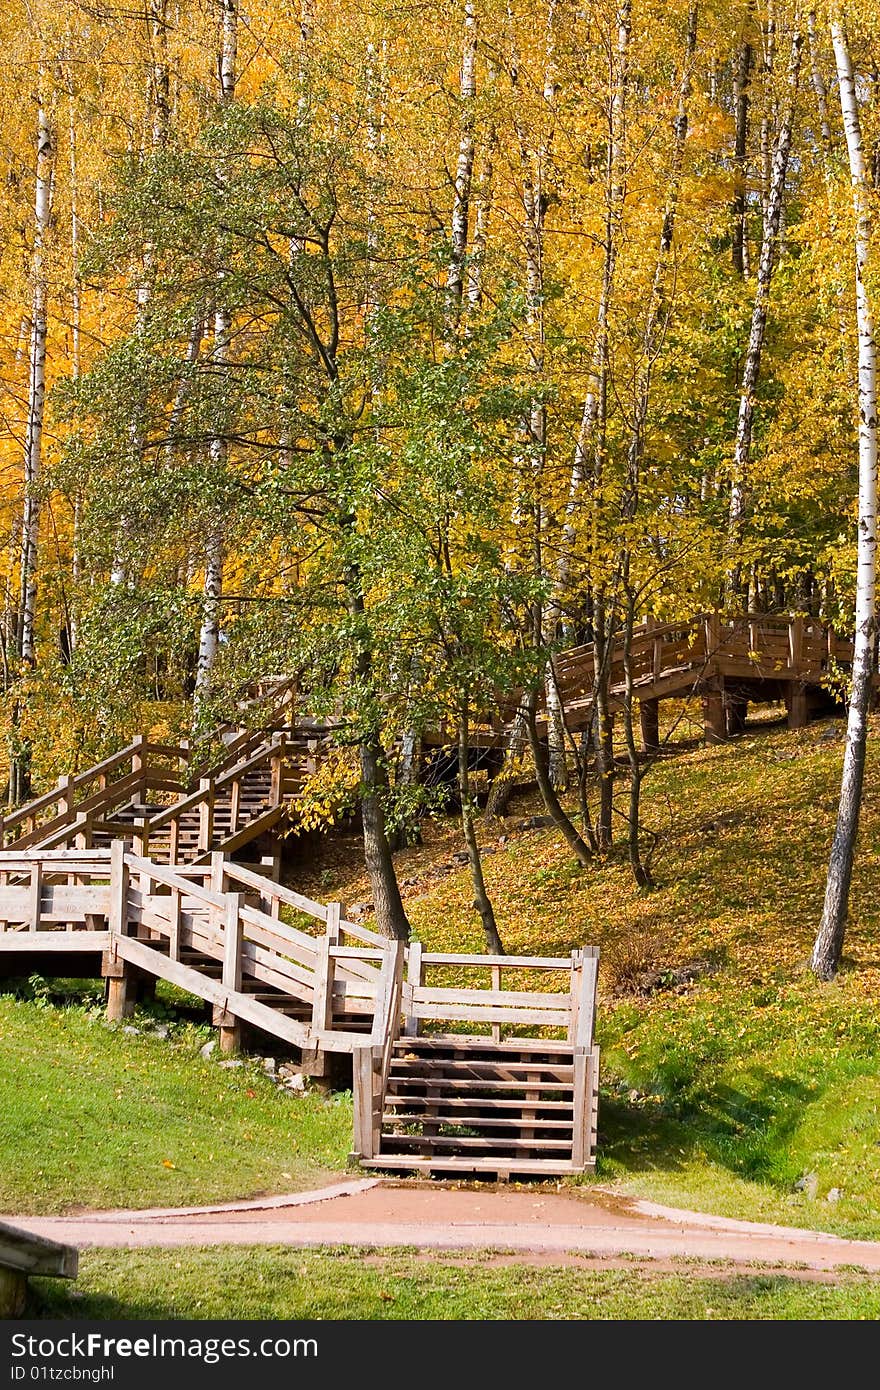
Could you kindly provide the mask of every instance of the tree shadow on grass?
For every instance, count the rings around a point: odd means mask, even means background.
[[[782,1077],[757,1067],[748,1072],[752,1085],[747,1091],[722,1082],[706,1085],[699,1075],[668,1077],[659,1083],[657,1095],[641,1096],[621,1085],[602,1092],[599,1127],[599,1171],[607,1167],[619,1174],[629,1172],[676,1172],[696,1161],[713,1163],[744,1179],[769,1183],[781,1190],[788,1190],[799,1175],[790,1153],[792,1139],[803,1120],[806,1108],[819,1100],[822,1092],[809,1089],[793,1077]]]
[[[77,1288],[75,1283],[35,1278],[30,1281],[29,1298],[26,1316],[33,1319],[118,1320],[169,1320],[180,1316],[175,1306],[160,1295],[139,1296],[132,1300],[125,1301],[111,1294],[94,1291],[87,1292]]]

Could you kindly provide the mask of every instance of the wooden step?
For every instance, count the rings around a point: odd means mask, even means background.
[[[535,1176],[548,1177],[565,1175],[575,1171],[571,1162],[555,1159],[487,1157],[482,1158],[463,1154],[458,1159],[447,1156],[426,1157],[414,1155],[400,1155],[384,1154],[372,1159],[360,1159],[360,1166],[364,1168],[392,1171],[448,1172],[452,1173],[473,1172],[491,1174]]]
[[[485,1152],[486,1148],[493,1145],[503,1149],[529,1150],[546,1149],[557,1151],[571,1151],[572,1145],[570,1139],[554,1139],[536,1138],[532,1139],[508,1138],[499,1135],[491,1138],[480,1136],[409,1135],[396,1133],[388,1136],[383,1133],[382,1140],[387,1139],[395,1144],[405,1144],[417,1147],[431,1147],[445,1149],[454,1148],[480,1150]]]
[[[412,1116],[386,1111],[383,1116],[383,1122],[392,1125],[399,1125],[423,1123],[433,1125],[459,1127],[473,1129],[481,1129],[488,1128],[499,1129],[507,1128],[543,1130],[549,1129],[573,1131],[573,1119],[549,1119],[522,1113],[516,1114],[511,1113],[507,1117],[491,1118],[466,1113],[449,1115],[440,1110],[429,1117],[420,1114]],[[394,1130],[390,1131],[396,1138],[398,1133]]]
[[[415,1084],[423,1086],[427,1084],[449,1090],[473,1091],[478,1090],[505,1091],[514,1091],[520,1094],[529,1087],[521,1080],[474,1080],[451,1077],[433,1077],[426,1078],[396,1078],[402,1085]],[[545,1084],[547,1090],[555,1093],[573,1092],[573,1082],[550,1082]],[[403,1094],[399,1086],[394,1088],[396,1094]]]
[[[466,1109],[478,1106],[482,1109],[509,1110],[520,1113],[525,1105],[533,1105],[541,1110],[564,1111],[571,1112],[571,1101],[561,1100],[549,1100],[503,1099],[495,1097],[482,1097],[460,1098],[445,1096],[440,1098],[397,1093],[386,1096],[386,1105],[396,1105],[414,1107],[424,1107],[440,1104],[447,1110]]]

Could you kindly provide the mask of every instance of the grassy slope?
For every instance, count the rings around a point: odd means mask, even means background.
[[[104,1207],[192,1204],[317,1185],[343,1166],[350,1146],[351,1111],[347,1095],[326,1102],[317,1092],[299,1098],[278,1092],[255,1065],[227,1071],[198,1055],[206,1034],[187,1026],[168,1041],[105,1027],[98,1014],[81,1007],[56,1008],[14,999],[0,995],[0,1210],[45,1213],[80,1205]]]
[[[50,1317],[85,1318],[453,1319],[835,1319],[880,1317],[880,1281],[850,1277],[835,1285],[802,1282],[792,1277],[719,1272],[708,1278],[683,1272],[654,1275],[627,1269],[607,1270],[542,1267],[539,1279],[528,1265],[490,1265],[471,1255],[455,1262],[446,1256],[430,1262],[405,1252],[359,1258],[356,1251],[320,1252],[273,1248],[255,1251],[227,1247],[212,1251],[136,1252],[84,1252],[76,1288],[53,1281],[34,1280],[41,1315]]]
[[[579,872],[551,832],[517,832],[515,822],[539,806],[520,802],[510,820],[509,839],[484,864],[508,951],[563,953],[577,942],[601,945],[599,1037],[604,1051],[599,1176],[626,1191],[734,1216],[773,1220],[880,1238],[880,949],[880,901],[875,890],[880,859],[880,786],[877,744],[872,738],[845,971],[834,986],[820,988],[805,969],[820,911],[840,771],[842,725],[824,722],[795,733],[759,725],[733,744],[688,752],[659,764],[646,783],[646,823],[661,836],[655,860],[657,889],[640,893],[621,861]],[[443,873],[459,843],[448,822],[430,829],[424,846],[400,856],[399,869],[414,930],[433,949],[481,948],[466,872],[457,865]],[[663,989],[646,1000],[620,991],[635,967],[665,969],[707,956],[714,961],[713,973],[681,993]],[[328,846],[330,859],[302,880],[304,888],[328,892],[328,880],[350,903],[368,896],[362,875]],[[816,1198],[792,1190],[799,1177],[815,1174]]]

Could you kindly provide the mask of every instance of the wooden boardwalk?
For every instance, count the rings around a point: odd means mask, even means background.
[[[102,974],[110,1018],[124,1018],[151,981],[166,979],[211,1004],[223,1049],[239,1046],[243,1028],[258,1030],[299,1051],[306,1071],[323,1074],[333,1053],[351,1057],[355,1105],[355,1153],[369,1166],[414,1170],[544,1174],[582,1171],[594,1164],[599,1061],[593,1038],[598,952],[585,946],[560,959],[431,954],[415,942],[407,949],[347,920],[340,903],[317,903],[278,883],[278,826],[333,738],[333,726],[298,716],[291,683],[277,682],[259,729],[227,726],[212,738],[213,762],[202,746],[168,745],[140,737],[116,754],[59,785],[0,821],[0,973]],[[741,729],[749,701],[785,700],[791,726],[801,726],[833,677],[852,663],[852,646],[814,619],[713,615],[678,624],[643,624],[631,644],[632,698],[639,702],[644,746],[658,747],[660,701],[695,696],[702,700],[707,738],[719,740]],[[558,654],[553,666],[569,730],[585,729],[592,719],[596,653],[589,645]],[[609,654],[612,709],[628,699],[619,644]],[[517,701],[484,728],[480,742],[502,742]],[[235,860],[246,848],[261,861],[252,867]]]
[[[599,1057],[592,1040],[598,952],[584,949],[558,959],[423,954],[418,942],[407,948],[346,920],[339,903],[319,904],[215,851],[207,864],[162,865],[128,850],[120,839],[109,850],[9,851],[0,854],[0,969],[10,974],[92,972],[106,978],[108,1018],[118,1021],[130,1014],[144,982],[165,979],[210,1003],[223,1051],[239,1047],[245,1026],[299,1050],[305,1071],[321,1075],[334,1053],[351,1057],[355,1115],[354,1154],[374,1167],[493,1173],[554,1174],[583,1171],[594,1164]],[[435,967],[484,975],[490,988],[428,987],[424,972]],[[563,987],[549,992],[501,987],[502,972],[551,974]],[[297,916],[310,931],[281,920],[284,909]]]

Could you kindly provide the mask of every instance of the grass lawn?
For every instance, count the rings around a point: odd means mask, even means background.
[[[491,1263],[478,1257],[426,1259],[410,1253],[359,1254],[353,1250],[301,1251],[279,1248],[248,1250],[227,1247],[210,1250],[113,1252],[93,1251],[82,1254],[80,1278],[74,1286],[51,1280],[33,1280],[37,1315],[57,1318],[194,1319],[221,1318],[403,1320],[558,1319],[875,1319],[880,1316],[880,1281],[850,1274],[834,1284],[803,1281],[793,1276],[732,1272],[724,1265],[708,1276],[682,1272],[655,1274],[641,1270],[543,1266],[538,1273],[528,1265]]]
[[[0,1211],[47,1214],[77,1207],[189,1205],[316,1186],[344,1168],[351,1143],[351,1098],[346,1093],[328,1100],[315,1091],[301,1097],[283,1093],[268,1080],[257,1063],[229,1071],[200,1057],[199,1049],[211,1032],[190,1025],[176,1026],[169,1041],[107,1028],[99,1010],[76,1005],[61,1008],[0,994]]]

